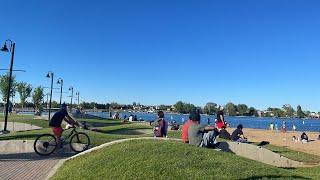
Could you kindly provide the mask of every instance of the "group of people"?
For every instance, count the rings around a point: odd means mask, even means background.
[[[195,110],[190,114],[189,119],[182,127],[182,140],[186,143],[192,145],[201,147],[214,148],[218,146],[217,139],[219,137],[230,140],[243,143],[247,141],[242,130],[244,128],[240,123],[230,136],[226,128],[227,124],[224,118],[224,109],[222,106],[216,116],[216,126],[204,125],[200,124],[201,116],[199,110]],[[161,110],[158,113],[158,119],[149,123],[153,128],[155,137],[167,137],[168,123],[164,118],[164,114]]]

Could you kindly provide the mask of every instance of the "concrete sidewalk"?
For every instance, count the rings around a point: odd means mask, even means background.
[[[20,179],[29,180],[42,180],[46,178],[50,172],[59,162],[61,160],[71,157],[75,153],[65,153],[61,155],[55,153],[47,157],[42,157],[36,154],[33,149],[33,141],[13,140],[11,141],[0,141],[0,180],[22,180]]]
[[[33,125],[24,123],[14,122],[8,122],[7,125],[7,129],[10,131],[21,131],[36,130],[41,129],[43,128]],[[0,122],[0,128],[1,130],[4,126],[4,122]]]

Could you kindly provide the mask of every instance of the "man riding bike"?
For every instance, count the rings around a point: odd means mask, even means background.
[[[54,114],[49,123],[49,125],[52,129],[54,135],[56,139],[58,149],[59,148],[61,147],[61,138],[60,140],[63,130],[61,126],[63,120],[64,120],[69,124],[73,126],[75,125],[79,126],[79,123],[76,121],[68,114],[67,110],[67,106],[64,102],[61,106],[61,109]]]

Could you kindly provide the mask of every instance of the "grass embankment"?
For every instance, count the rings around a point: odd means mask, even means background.
[[[110,146],[85,155],[66,162],[58,171],[52,179],[144,179],[250,179],[271,178],[292,179],[296,178],[305,179],[311,177],[292,170],[278,168],[240,157],[233,154],[215,151],[211,149],[199,148],[187,145],[180,142],[149,140],[135,140]],[[315,175],[313,178],[320,177]],[[72,176],[69,175],[72,171]]]

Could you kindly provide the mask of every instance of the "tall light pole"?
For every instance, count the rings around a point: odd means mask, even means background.
[[[62,93],[63,89],[63,79],[61,78],[59,78],[57,82],[57,84],[60,84],[61,85],[60,92],[60,107],[62,103],[62,95],[63,91]]]
[[[79,98],[80,94],[78,91],[76,94],[78,102],[78,106],[79,108],[80,100]]]
[[[11,52],[11,59],[9,73],[9,84],[7,94],[6,103],[6,107],[4,128],[3,132],[6,133],[10,132],[7,129],[8,114],[10,97],[11,92],[12,80],[12,76],[13,66],[14,58],[15,46],[15,42],[12,41],[8,39],[9,40],[6,40],[4,45],[0,50],[0,51],[7,52]],[[9,43],[9,48],[7,47],[7,43]]]
[[[49,114],[48,119],[50,122],[51,116],[51,112],[52,98],[53,85],[54,73],[50,71],[49,71],[46,77],[49,78],[51,78],[51,83],[50,94],[49,109]]]
[[[71,90],[71,100],[70,111],[72,112],[73,98],[73,94],[74,88],[71,86],[69,89],[70,92]]]

